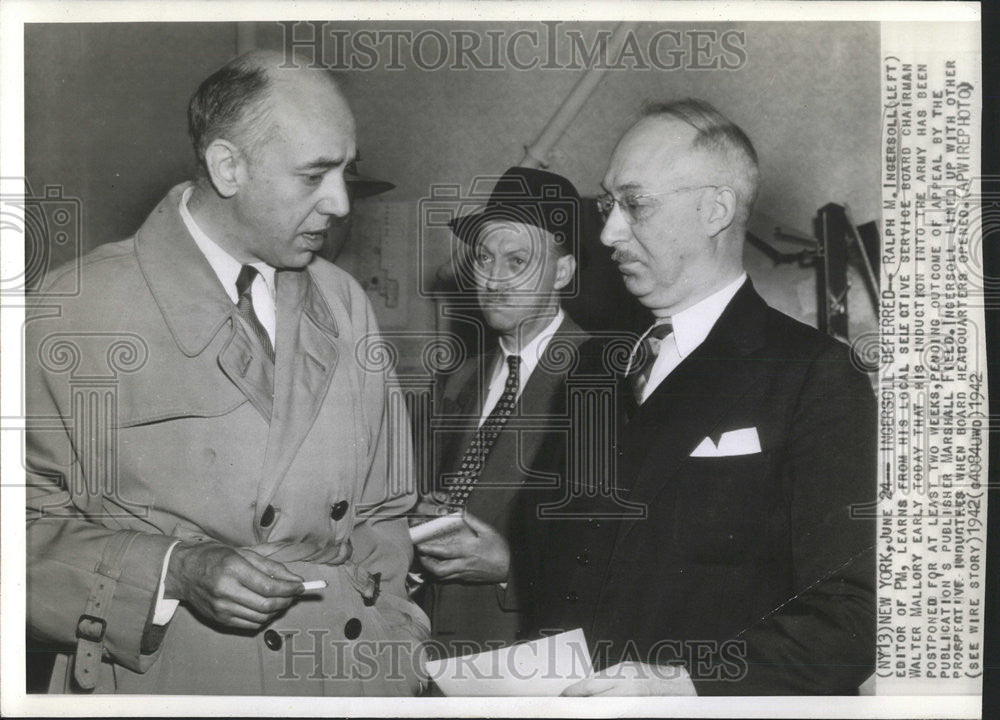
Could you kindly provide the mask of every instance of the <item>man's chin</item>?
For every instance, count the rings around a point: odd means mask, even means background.
[[[622,275],[625,287],[628,292],[640,299],[652,290],[650,283],[646,282],[639,276],[629,273],[623,273]]]
[[[512,324],[512,319],[504,311],[488,308],[483,308],[482,313],[488,325],[493,329],[499,331],[504,331],[508,326]]]
[[[299,270],[304,268],[312,262],[317,253],[310,250],[304,250],[280,259],[281,265],[274,265],[277,269],[294,270]]]

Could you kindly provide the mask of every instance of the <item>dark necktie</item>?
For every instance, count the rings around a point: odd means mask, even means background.
[[[250,265],[243,265],[236,282],[238,300],[236,305],[237,311],[253,332],[269,360],[273,363],[275,359],[274,349],[266,330],[260,321],[253,307],[252,292],[252,286],[255,279],[258,274],[258,270]]]
[[[653,326],[640,341],[633,352],[633,361],[638,361],[639,364],[631,369],[631,378],[634,395],[637,403],[641,404],[643,391],[648,381],[663,340],[673,331],[672,324],[668,320]]]
[[[507,362],[509,371],[502,393],[490,414],[477,431],[463,457],[458,476],[450,491],[446,503],[451,510],[460,510],[465,504],[499,435],[516,406],[517,395],[519,388],[519,371],[521,359],[518,355],[508,355]]]

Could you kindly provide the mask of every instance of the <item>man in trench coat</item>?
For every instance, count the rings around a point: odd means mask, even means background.
[[[27,317],[26,391],[31,424],[27,437],[28,623],[31,634],[62,646],[50,686],[51,691],[271,695],[404,695],[420,686],[415,649],[429,631],[425,614],[405,597],[404,576],[412,556],[404,514],[413,504],[408,421],[387,411],[395,378],[365,360],[378,329],[365,293],[344,271],[314,256],[331,221],[350,210],[343,171],[356,155],[353,116],[334,82],[322,71],[283,68],[280,55],[257,53],[235,59],[204,82],[191,100],[189,125],[201,169],[198,179],[172,189],[132,238],[100,246],[82,260],[78,294],[64,293],[75,281],[76,268],[54,272]]]

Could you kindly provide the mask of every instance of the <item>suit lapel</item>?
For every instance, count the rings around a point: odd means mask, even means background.
[[[509,419],[507,427],[501,432],[488,458],[477,486],[470,497],[470,502],[488,523],[504,515],[507,505],[526,481],[541,480],[523,471],[537,466],[540,460],[538,456],[547,434],[553,432],[551,424],[565,416],[565,382],[567,374],[565,370],[551,372],[546,368],[561,368],[560,356],[567,351],[566,341],[578,345],[584,336],[579,327],[567,317],[550,340],[540,361],[534,369],[519,397],[516,413]]]
[[[628,500],[648,505],[670,485],[671,480],[701,440],[715,432],[735,403],[752,389],[756,373],[754,365],[741,360],[763,345],[766,306],[748,280],[739,290],[704,342],[665,379],[636,411],[623,433],[623,462],[618,471],[620,480],[627,483],[634,478]],[[623,521],[619,541],[635,526],[636,518]]]
[[[462,458],[478,428],[478,423],[488,391],[489,385],[499,353],[495,351],[483,356],[477,356],[470,359],[462,376],[456,378],[458,391],[449,400],[443,410],[444,419],[451,425],[450,443],[442,449],[445,453],[441,468],[447,470],[457,468]]]
[[[258,503],[266,504],[273,496],[322,406],[338,363],[336,340],[339,334],[335,319],[308,270],[296,271],[281,271],[276,274],[277,317],[276,358],[274,373],[274,402],[261,483],[258,493]]]

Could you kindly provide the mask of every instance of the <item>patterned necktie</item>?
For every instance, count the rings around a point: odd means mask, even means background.
[[[238,298],[236,306],[237,311],[255,335],[269,360],[273,363],[275,359],[274,350],[267,332],[254,310],[252,296],[252,286],[255,279],[258,274],[258,270],[250,265],[243,265],[236,282]]]
[[[458,477],[451,489],[446,503],[450,510],[455,511],[463,508],[501,431],[515,408],[519,386],[519,371],[521,359],[518,355],[508,355],[507,360],[509,370],[507,379],[502,393],[490,414],[476,433],[462,459]]]
[[[643,391],[648,381],[663,340],[673,331],[672,325],[669,320],[653,326],[639,342],[633,351],[633,360],[638,359],[642,362],[637,368],[632,368],[631,379],[635,398],[637,403],[641,404]],[[641,347],[643,352],[639,353]]]

